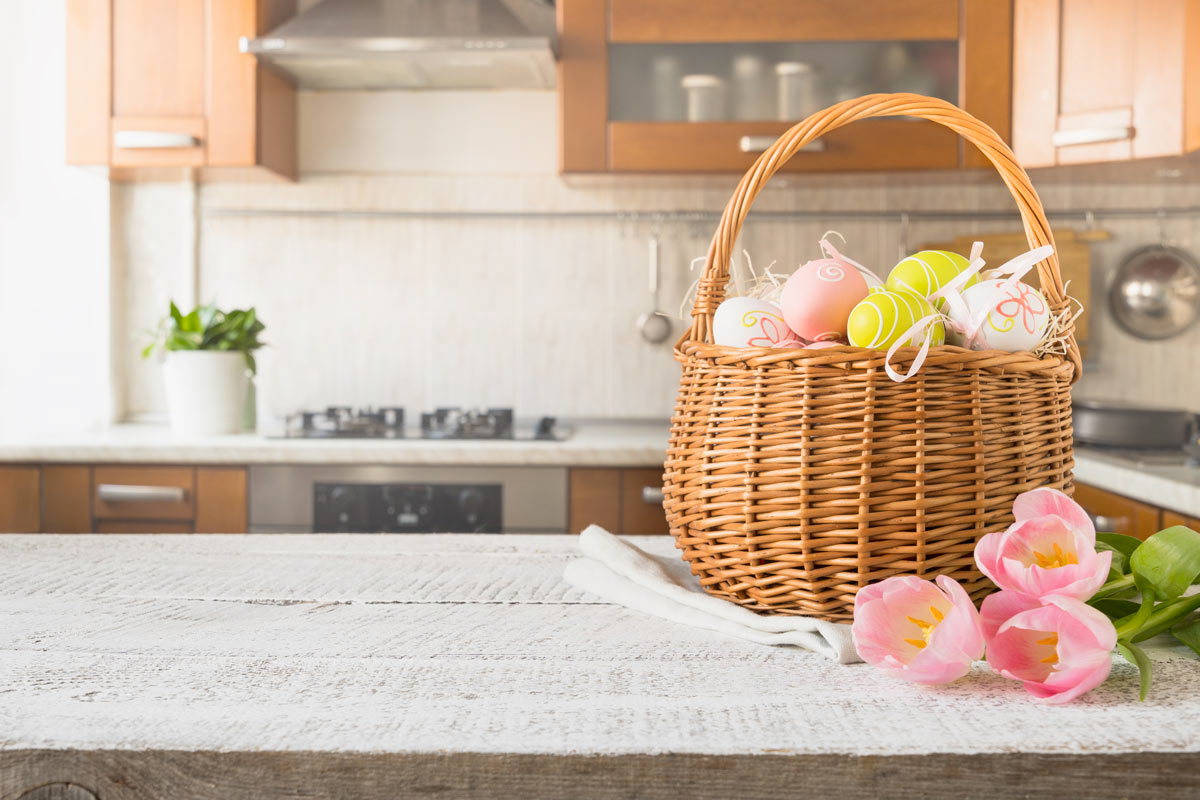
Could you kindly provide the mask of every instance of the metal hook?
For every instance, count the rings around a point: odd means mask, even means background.
[[[1156,214],[1158,225],[1158,231],[1159,245],[1164,248],[1169,245],[1166,224],[1166,212],[1165,208],[1159,208]]]

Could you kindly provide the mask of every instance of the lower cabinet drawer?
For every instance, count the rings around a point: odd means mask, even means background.
[[[1095,487],[1084,484],[1076,484],[1074,498],[1090,516],[1098,531],[1120,533],[1144,539],[1154,534],[1162,527],[1159,508]]]
[[[569,518],[570,532],[578,533],[591,524],[596,524],[615,534],[663,534],[669,532],[662,503],[662,472],[660,468],[571,468],[569,482]]]
[[[96,520],[184,520],[190,522],[195,518],[195,469],[190,467],[136,467],[98,466],[93,470],[92,487],[93,515]]]
[[[122,534],[129,533],[133,534],[176,533],[184,533],[189,534],[195,532],[192,523],[175,521],[139,520],[98,520],[94,529],[96,533],[106,534],[111,533]]]

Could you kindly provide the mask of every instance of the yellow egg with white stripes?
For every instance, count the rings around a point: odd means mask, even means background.
[[[889,273],[886,283],[887,288],[908,290],[925,298],[939,289],[968,268],[969,262],[967,258],[955,252],[936,250],[922,250],[901,260]],[[973,275],[960,289],[976,284],[979,280],[977,275]],[[944,300],[940,298],[934,303],[940,310],[945,310]]]
[[[854,307],[849,316],[847,324],[848,337],[851,344],[858,347],[884,351],[908,333],[912,340],[904,343],[919,346],[925,341],[926,333],[931,331],[931,344],[937,346],[945,343],[945,327],[940,315],[927,326],[913,334],[909,331],[918,320],[937,313],[926,299],[910,291],[890,289],[874,291]]]

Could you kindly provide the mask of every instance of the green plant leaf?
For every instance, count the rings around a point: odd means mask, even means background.
[[[1138,611],[1140,604],[1127,600],[1111,598],[1105,598],[1090,602],[1091,605],[1099,610],[1112,620],[1117,620],[1130,617]]]
[[[1163,600],[1171,600],[1181,595],[1200,575],[1200,533],[1183,526],[1173,526],[1151,536],[1139,545],[1130,557],[1130,565],[1139,587],[1144,592],[1151,591]]]
[[[1189,647],[1200,657],[1200,620],[1193,620],[1182,625],[1178,625],[1171,629],[1171,634],[1178,640]]]
[[[1172,601],[1158,604],[1154,611],[1138,633],[1131,638],[1135,642],[1139,642],[1164,632],[1176,625],[1200,607],[1200,594],[1186,597],[1182,597]]]
[[[1100,545],[1104,545],[1104,548],[1114,550],[1122,553],[1127,557],[1131,556],[1134,551],[1141,545],[1142,540],[1132,536],[1116,533],[1096,533],[1097,549],[1101,549]]]
[[[253,372],[256,363],[250,353],[264,345],[257,335],[265,329],[254,308],[223,312],[214,304],[198,306],[185,315],[172,300],[168,315],[162,320],[150,343],[143,352],[143,356],[148,356],[159,348],[170,351],[193,350],[235,351],[243,354]]]
[[[1151,662],[1144,652],[1138,646],[1120,639],[1117,644],[1118,650],[1125,659],[1139,668],[1140,678],[1139,700],[1144,701],[1150,688],[1152,673]]]
[[[1098,533],[1096,543],[1097,552],[1109,551],[1113,553],[1110,571],[1110,579],[1129,573],[1129,557],[1142,542],[1135,537],[1114,533]]]

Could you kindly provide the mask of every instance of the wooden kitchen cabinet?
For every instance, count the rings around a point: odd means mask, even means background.
[[[1013,145],[1018,160],[1026,167],[1048,166],[1178,155],[1200,149],[1200,1],[1186,0],[1014,0]]]
[[[657,468],[572,468],[569,474],[569,532],[578,533],[591,524],[596,524],[615,534],[666,534],[668,527],[660,497],[648,496],[643,490],[662,491],[662,470]]]
[[[852,11],[831,0],[767,0],[743,4],[701,0],[560,0],[557,6],[560,41],[559,80],[560,164],[561,172],[744,172],[771,142],[801,118],[840,99],[881,91],[913,91],[942,97],[970,111],[1007,138],[1009,133],[1012,8],[1010,0],[859,0]],[[872,170],[938,168],[984,165],[982,157],[945,128],[929,121],[896,118],[864,121],[825,135],[813,148],[796,156],[784,169],[795,171]],[[703,122],[688,107],[683,75],[712,75],[724,83]],[[811,92],[804,88],[785,102],[776,67],[814,74]]]
[[[172,533],[245,533],[248,528],[248,486],[245,466],[107,465],[47,464],[41,465],[0,466],[0,532],[53,533],[130,533],[149,532]]]
[[[1161,528],[1177,526],[1184,526],[1200,532],[1200,518],[1187,516],[1173,511],[1162,511]]]
[[[242,178],[254,175],[296,176],[296,121],[295,90],[288,82],[239,51],[239,38],[254,36],[278,24],[296,11],[294,0],[67,0],[67,163],[108,166],[114,179],[177,177],[182,169],[204,169],[203,176]]]
[[[13,465],[15,466],[0,466],[0,533],[23,533],[38,532],[40,523],[40,473],[36,466]]]
[[[1161,509],[1099,488],[1077,483],[1075,487],[1074,498],[1093,518],[1099,531],[1115,532],[1146,539],[1163,528]]]

